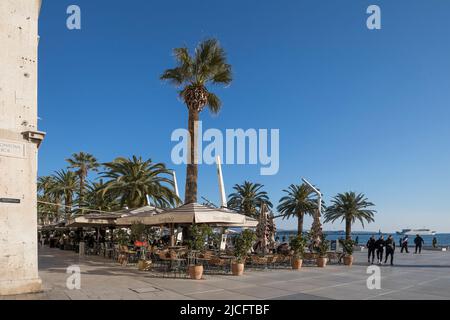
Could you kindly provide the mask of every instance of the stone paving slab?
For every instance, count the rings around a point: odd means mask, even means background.
[[[0,297],[0,299],[29,300],[78,300],[82,299],[97,300],[128,299],[138,300],[203,299],[229,300],[242,299],[280,299],[284,300],[347,299],[450,299],[450,252],[425,251],[420,255],[396,253],[395,266],[384,265],[380,266],[381,278],[381,290],[368,290],[366,283],[367,279],[371,274],[367,274],[366,252],[355,252],[355,264],[351,267],[340,265],[330,265],[325,268],[318,268],[314,266],[306,266],[299,271],[286,269],[248,270],[241,278],[230,275],[206,275],[204,280],[177,279],[153,277],[150,273],[137,270],[135,266],[123,267],[108,259],[89,256],[80,258],[72,252],[44,247],[39,250],[40,274],[44,288],[42,293],[16,296]],[[66,286],[67,275],[66,268],[72,265],[78,265],[81,270],[81,290],[69,290]]]

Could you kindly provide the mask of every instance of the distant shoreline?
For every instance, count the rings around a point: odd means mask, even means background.
[[[351,234],[354,235],[373,235],[382,234],[386,235],[393,234],[391,235],[397,234],[397,231],[392,232],[388,232],[384,231],[381,230],[381,234],[380,231],[352,231]],[[326,231],[322,231],[326,234],[335,234],[339,235],[341,234],[345,234],[344,230],[335,231],[331,230],[324,230]],[[280,229],[282,230],[278,230],[275,232],[282,233],[297,233],[297,230],[284,230]],[[436,235],[450,235],[450,232],[437,232]],[[304,231],[305,233],[308,229]]]
[[[395,241],[397,246],[399,246],[400,239],[404,237],[404,235],[397,234],[396,232],[392,233],[388,233],[384,232],[381,233],[377,232],[361,231],[356,231],[351,233],[352,239],[357,240],[360,245],[364,245],[372,235],[379,238],[379,235],[392,235]],[[450,244],[450,233],[438,233],[434,235],[421,235],[425,243],[423,244],[427,247],[431,247],[433,238],[437,238],[437,247],[448,247]],[[323,231],[328,240],[336,240],[345,236],[345,231]],[[297,234],[297,230],[277,230],[276,233],[277,236],[282,238],[284,237],[288,238]],[[413,246],[414,244],[413,240],[415,236],[409,236],[409,246]]]

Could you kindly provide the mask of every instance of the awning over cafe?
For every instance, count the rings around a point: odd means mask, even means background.
[[[148,225],[182,224],[207,224],[215,226],[230,227],[256,227],[259,221],[246,216],[224,208],[215,208],[198,204],[198,203],[189,203],[174,209],[170,209],[160,213],[149,213],[137,214],[133,216],[124,217],[117,219],[117,225],[130,225],[133,223],[139,222]]]
[[[106,213],[90,213],[70,219],[66,225],[66,227],[74,228],[83,227],[101,227],[99,226],[111,227],[116,226],[117,219],[124,217],[131,217],[140,215],[144,214],[159,213],[163,211],[152,206],[145,206],[140,208],[123,210],[118,212]]]

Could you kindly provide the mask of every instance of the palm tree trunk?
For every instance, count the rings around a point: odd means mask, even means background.
[[[65,201],[65,205],[66,221],[71,216],[72,202],[72,194],[71,196],[68,192],[66,195]]]
[[[301,212],[301,214],[298,214],[298,230],[297,234],[300,235],[302,235],[303,229],[304,216]]]
[[[80,186],[79,195],[79,203],[78,205],[82,207],[84,206],[84,179],[85,181],[84,173],[81,173],[79,179],[80,179],[80,183],[79,188]],[[81,212],[82,216],[84,214],[84,210],[82,208]]]
[[[198,170],[198,160],[197,156],[198,152],[197,147],[197,141],[199,113],[198,111],[191,108],[189,108],[188,130],[189,132],[188,142],[189,144],[188,161],[186,175],[185,198],[185,203],[192,203],[197,202],[197,192]]]
[[[346,218],[345,226],[346,240],[350,240],[351,238],[351,219]]]
[[[130,197],[127,201],[128,210],[129,209],[135,209],[140,207],[140,198],[135,196],[136,197]]]

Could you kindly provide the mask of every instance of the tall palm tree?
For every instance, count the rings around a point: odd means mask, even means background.
[[[37,197],[38,201],[37,208],[38,218],[41,224],[44,225],[48,223],[51,223],[57,220],[59,213],[58,206],[52,205],[54,204],[48,204],[53,202],[52,201],[47,195],[38,194]]]
[[[338,193],[332,200],[332,205],[327,208],[324,216],[325,218],[325,222],[333,222],[338,219],[345,222],[345,227],[346,239],[351,239],[351,228],[353,223],[357,220],[359,220],[363,226],[365,221],[369,223],[374,221],[373,215],[376,211],[367,208],[374,207],[373,203],[368,201],[368,200],[363,193],[357,194],[354,192]]]
[[[264,204],[270,208],[274,207],[273,206],[268,197],[267,192],[260,190],[264,187],[262,184],[249,182],[250,181],[244,181],[242,185],[237,184],[232,188],[236,191],[229,195],[228,207],[234,210],[244,214],[251,217],[258,217],[262,204]]]
[[[52,192],[55,184],[54,176],[40,176],[37,181],[38,203],[38,217],[42,223],[54,221],[58,217],[59,211],[60,197],[57,196]]]
[[[151,204],[147,200],[147,194],[153,201],[153,205],[162,207],[171,206],[180,202],[173,190],[174,182],[170,179],[171,175],[169,170],[161,163],[153,163],[150,159],[145,161],[140,157],[134,156],[130,159],[120,157],[111,162],[103,164],[107,171],[102,173],[102,178],[108,179],[107,180],[101,190],[103,195],[109,192],[118,197],[122,207],[126,204],[130,210],[132,209]]]
[[[94,171],[98,171],[99,164],[94,156],[88,153],[82,152],[77,153],[73,153],[71,158],[65,160],[69,163],[69,168],[76,169],[76,174],[78,175],[79,183],[79,202],[83,202],[84,195],[86,182],[86,179],[90,170]]]
[[[281,198],[277,207],[277,209],[284,218],[297,217],[298,221],[298,229],[297,231],[298,235],[301,235],[303,231],[304,216],[307,214],[313,216],[317,208],[317,196],[309,186],[303,183],[304,184],[298,185],[291,184],[287,190],[282,191],[287,194]]]
[[[160,78],[168,81],[180,89],[179,94],[187,106],[188,110],[189,151],[186,178],[185,203],[197,202],[197,182],[198,178],[197,155],[197,140],[194,134],[197,130],[200,113],[206,105],[212,113],[217,114],[221,107],[221,102],[218,96],[208,90],[207,85],[228,85],[232,82],[231,66],[227,64],[225,52],[216,39],[207,39],[198,45],[193,56],[190,55],[189,50],[185,47],[177,48],[173,50],[176,60],[177,65],[175,68],[166,70]]]
[[[53,176],[39,176],[37,182],[37,192],[43,195],[47,195],[49,194],[51,189],[55,182]]]
[[[56,197],[64,199],[65,211],[65,218],[67,219],[72,215],[73,209],[74,196],[79,189],[79,180],[77,174],[71,171],[65,170],[61,170],[56,172],[53,176],[54,183],[50,190],[51,193]]]

